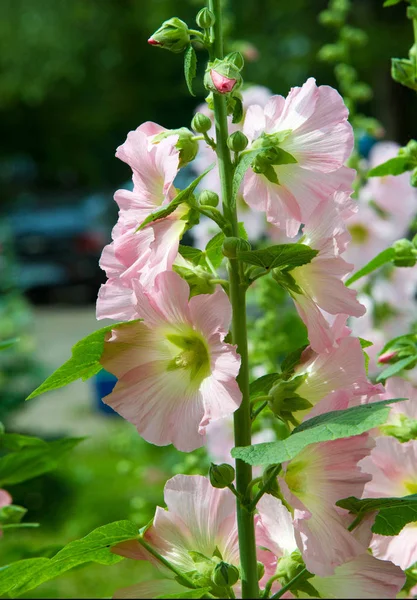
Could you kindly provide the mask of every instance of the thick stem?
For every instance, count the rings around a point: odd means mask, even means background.
[[[241,274],[238,260],[229,260],[230,296],[233,311],[232,336],[241,358],[241,368],[237,379],[242,395],[242,403],[234,415],[235,446],[246,446],[251,444],[251,417],[249,391],[249,374],[246,311],[246,285],[241,283]],[[224,216],[230,224],[233,236],[239,236],[236,206],[232,195],[233,167],[227,142],[228,132],[226,97],[214,93],[213,101],[216,136],[216,146],[221,184]],[[237,505],[237,515],[241,569],[242,591],[242,598],[259,598],[254,518],[254,513],[247,510],[238,500]],[[209,0],[209,8],[215,15],[216,21],[212,31],[213,44],[212,51],[214,57],[223,58],[223,42],[221,0]],[[241,460],[236,460],[236,489],[240,496],[245,498],[252,479],[252,468]]]

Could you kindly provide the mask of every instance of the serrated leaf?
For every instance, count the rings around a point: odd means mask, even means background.
[[[379,382],[383,381],[399,373],[408,366],[417,361],[417,356],[409,356],[402,359],[390,365],[379,374],[376,381]]]
[[[237,447],[232,450],[232,456],[242,460],[251,465],[265,465],[281,463],[292,459],[296,456],[306,447],[311,444],[344,438],[359,435],[373,428],[383,424],[388,418],[391,403],[405,400],[401,399],[386,400],[338,411],[334,411],[320,415],[304,422],[295,429],[290,436],[283,440],[244,447]]]
[[[287,271],[299,266],[309,263],[318,254],[318,250],[313,249],[304,244],[295,243],[293,244],[284,244],[272,246],[264,249],[249,251],[238,251],[237,258],[247,263],[261,267],[267,270],[275,268],[285,269]]]
[[[412,169],[413,165],[409,158],[400,156],[391,159],[375,167],[368,172],[368,177],[382,177],[390,175],[396,176],[408,171]]]
[[[191,43],[186,50],[184,56],[184,71],[186,83],[189,91],[191,95],[195,97],[192,87],[192,83],[196,75],[197,59],[195,51]]]
[[[204,253],[200,250],[196,248],[190,246],[186,246],[179,244],[179,252],[181,256],[196,266],[197,266],[202,262],[204,262]]]
[[[222,248],[225,237],[225,235],[223,232],[219,232],[207,244],[205,249],[205,253],[214,267],[217,268],[221,265],[224,257],[222,252]]]
[[[261,396],[268,395],[270,391],[273,386],[282,376],[278,373],[271,373],[263,376],[254,381],[250,385],[250,400],[252,401]]]
[[[359,499],[352,496],[335,503],[340,507],[346,509],[350,512],[357,515],[364,516],[370,512],[378,511],[372,529],[373,533],[382,535],[391,536],[398,535],[405,525],[412,522],[417,522],[417,494],[413,494],[405,497]]]
[[[354,274],[346,281],[347,287],[361,278],[371,273],[382,266],[392,261],[395,257],[395,253],[394,249],[390,247],[384,250],[375,257],[362,268]]]
[[[7,485],[13,485],[33,478],[50,471],[56,468],[63,455],[69,451],[85,438],[66,438],[64,439],[55,441],[36,446],[28,446],[16,452],[12,452],[0,458],[0,487]]]
[[[266,149],[261,147],[254,150],[249,151],[241,154],[239,161],[234,173],[232,189],[232,202],[235,203],[238,192],[244,176],[253,161],[259,153]]]
[[[183,190],[179,192],[171,202],[152,213],[139,225],[136,231],[139,231],[152,222],[165,218],[171,214],[183,203],[189,202],[195,189],[200,182],[214,167],[214,162],[190,184]]]
[[[27,400],[31,399],[45,392],[62,387],[80,378],[84,381],[91,377],[100,371],[103,368],[99,362],[103,351],[106,334],[112,330],[127,326],[132,323],[138,321],[132,321],[128,323],[119,323],[107,326],[98,330],[87,336],[75,344],[72,349],[72,357],[67,361],[53,373],[37,388],[28,396]]]
[[[79,565],[89,562],[94,562],[105,565],[117,563],[124,558],[111,552],[110,548],[121,542],[138,538],[138,529],[135,524],[129,521],[119,521],[98,528],[83,538],[69,543],[52,558],[42,558],[26,559],[0,568],[0,595],[8,594],[14,597],[18,596],[37,587],[46,581],[50,580]]]

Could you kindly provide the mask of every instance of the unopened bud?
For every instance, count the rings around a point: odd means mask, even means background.
[[[251,246],[247,241],[237,237],[226,237],[223,243],[222,251],[224,256],[230,259],[236,259],[237,257],[238,251],[246,250],[250,250]]]
[[[326,44],[319,50],[318,55],[319,59],[325,62],[340,62],[344,60],[346,56],[346,50],[343,44]]]
[[[188,47],[190,43],[190,38],[188,26],[185,22],[175,17],[164,22],[158,30],[148,39],[148,43],[171,51],[175,53],[180,53]]]
[[[196,113],[193,118],[191,124],[192,129],[198,133],[202,133],[202,134],[206,133],[210,130],[212,126],[212,122],[210,118],[202,113]]]
[[[194,138],[193,134],[188,128],[183,127],[178,129],[168,130],[156,135],[153,139],[153,143],[157,143],[170,136],[174,135],[178,135],[178,140],[175,146],[179,151],[179,158],[180,156],[179,166],[183,167],[190,162],[196,157],[199,148],[198,143]]]
[[[325,10],[320,13],[318,18],[320,23],[324,26],[339,27],[343,24],[344,18],[344,14],[338,11]]]
[[[213,26],[215,22],[215,14],[206,7],[203,7],[198,13],[196,17],[196,22],[199,27],[203,29],[207,29]]]
[[[244,66],[244,59],[242,55],[239,51],[235,51],[230,53],[223,59],[230,63],[235,65],[239,70],[242,70]]]
[[[218,194],[210,190],[203,190],[200,194],[198,199],[200,205],[204,206],[217,207],[219,203],[219,198]]]
[[[237,83],[237,79],[228,77],[224,75],[213,69],[210,72],[210,76],[214,87],[216,91],[222,94],[228,93],[232,92],[233,89]]]
[[[240,131],[236,131],[228,137],[227,143],[229,148],[234,152],[242,152],[247,147],[248,143],[248,139],[244,133]]]
[[[389,363],[397,356],[398,352],[396,351],[387,351],[379,356],[378,361],[378,363],[386,364]]]
[[[368,36],[363,30],[349,26],[344,26],[341,30],[340,34],[342,39],[355,46],[362,46],[366,44],[368,40]]]
[[[372,89],[367,83],[360,82],[351,86],[349,90],[349,96],[354,100],[360,102],[364,102],[372,98]]]
[[[228,487],[234,480],[235,476],[235,472],[234,468],[230,465],[226,463],[216,465],[212,463],[209,470],[209,477],[211,485],[216,488],[222,489]]]
[[[400,239],[395,242],[392,247],[393,247],[395,253],[395,257],[393,261],[395,266],[402,267],[413,267],[417,262],[417,250],[414,245],[410,240],[404,239]]]
[[[241,86],[242,80],[239,69],[231,62],[227,61],[226,59],[220,60],[216,59],[213,63],[209,63],[209,65],[204,78],[205,87],[209,90],[216,93],[227,94],[237,90]]]
[[[240,575],[239,569],[235,566],[225,562],[221,560],[216,566],[213,572],[212,576],[212,580],[215,585],[221,587],[230,587],[237,583],[239,579]]]

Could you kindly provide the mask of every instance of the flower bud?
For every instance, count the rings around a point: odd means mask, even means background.
[[[227,143],[229,148],[234,152],[239,152],[244,151],[248,144],[248,139],[244,133],[240,131],[236,131],[228,137]]]
[[[396,358],[398,353],[399,352],[395,350],[393,351],[388,351],[380,355],[378,359],[378,363],[386,364],[392,362],[394,358]]]
[[[190,38],[188,26],[185,22],[175,17],[164,22],[158,30],[148,39],[148,43],[171,51],[175,53],[180,53],[188,47],[190,43]]]
[[[215,566],[212,576],[212,580],[215,585],[221,587],[230,587],[237,583],[239,579],[240,575],[239,569],[235,566],[225,562],[221,561]]]
[[[202,133],[202,134],[206,133],[210,130],[212,126],[212,122],[210,118],[202,113],[196,113],[193,118],[191,124],[192,129],[198,133]]]
[[[265,567],[263,563],[259,561],[257,561],[257,569],[258,581],[260,581],[264,575],[265,573]]]
[[[340,27],[343,23],[344,17],[344,13],[337,11],[325,10],[320,13],[318,18],[320,23],[324,26],[336,27]]]
[[[229,62],[225,59],[221,60],[216,59],[213,63],[209,63],[209,65],[204,78],[205,87],[209,90],[216,93],[226,94],[236,90],[240,87],[242,80],[239,70],[233,63]]]
[[[223,243],[222,251],[224,256],[230,259],[236,259],[238,251],[245,250],[250,250],[251,248],[250,244],[247,241],[237,237],[226,237]]]
[[[342,39],[354,46],[363,46],[367,43],[368,39],[367,34],[363,30],[349,26],[344,26],[341,30],[340,34]]]
[[[235,51],[230,53],[226,56],[224,60],[234,65],[240,70],[242,70],[244,66],[244,59],[242,55],[239,51]]]
[[[346,56],[346,50],[343,44],[326,44],[319,50],[318,54],[318,58],[324,62],[340,62],[344,60]]]
[[[204,206],[217,207],[219,203],[219,198],[218,194],[210,190],[203,190],[200,194],[198,199],[200,205]]]
[[[356,101],[363,102],[367,101],[372,98],[373,93],[372,92],[372,88],[368,84],[361,82],[352,85],[349,90],[349,95],[352,99]]]
[[[196,17],[196,22],[199,27],[203,29],[207,29],[213,26],[215,22],[215,14],[206,7],[203,7],[198,13]]]
[[[153,143],[157,143],[172,135],[178,135],[178,141],[175,146],[179,151],[180,160],[178,166],[183,167],[194,159],[198,152],[199,146],[197,141],[193,139],[194,135],[189,129],[183,127],[178,129],[168,130],[156,135],[153,139]]]
[[[395,266],[402,267],[413,267],[417,262],[417,250],[414,245],[410,240],[404,239],[400,239],[395,242],[392,247],[393,247],[395,253],[395,257],[393,261]]]
[[[221,489],[229,486],[234,480],[235,476],[235,472],[234,468],[230,465],[226,463],[216,465],[212,463],[209,470],[209,476],[210,482],[213,487]]]

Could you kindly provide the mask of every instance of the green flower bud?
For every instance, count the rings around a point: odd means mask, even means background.
[[[189,129],[182,127],[182,128],[165,131],[157,135],[153,138],[153,143],[157,143],[172,135],[178,135],[178,141],[175,147],[180,151],[179,153],[180,159],[179,166],[183,167],[194,159],[198,152],[199,147],[197,141],[193,139],[194,135]]]
[[[259,561],[257,561],[257,567],[258,581],[261,580],[265,573],[265,567],[263,563]]]
[[[363,102],[367,101],[372,98],[373,93],[371,87],[367,84],[362,82],[358,82],[350,87],[349,92],[349,96],[354,100],[359,102]]]
[[[209,471],[209,477],[211,485],[216,488],[222,489],[228,487],[234,480],[235,476],[235,472],[234,468],[230,465],[225,463],[218,465],[211,463]]]
[[[297,550],[290,555],[284,555],[278,562],[276,574],[280,581],[282,585],[284,585],[292,580],[304,567],[304,563],[300,552]]]
[[[148,39],[148,43],[171,51],[175,53],[181,53],[190,45],[190,38],[188,26],[185,22],[175,17],[164,22],[160,28]]]
[[[412,139],[408,142],[406,146],[401,148],[400,149],[398,153],[399,156],[404,156],[417,163],[417,141],[416,141]]]
[[[368,42],[368,37],[364,31],[360,29],[349,26],[344,26],[341,30],[340,34],[342,39],[354,46],[363,46]]]
[[[340,63],[335,66],[335,72],[336,76],[344,85],[349,86],[353,84],[357,77],[357,72],[355,68],[350,65],[344,63]]]
[[[240,74],[240,70],[232,63],[225,59],[221,60],[217,59],[215,61],[209,64],[204,77],[204,85],[211,92],[223,94],[228,94],[239,89],[242,83],[242,78]]]
[[[196,22],[199,27],[203,29],[207,29],[213,26],[215,22],[215,14],[206,7],[203,7],[198,13],[196,17]]]
[[[227,54],[224,60],[225,60],[230,63],[235,65],[239,70],[242,70],[244,66],[244,59],[242,55],[239,51],[235,51]]]
[[[250,250],[251,248],[250,244],[247,241],[237,237],[228,237],[224,240],[222,249],[223,255],[230,259],[234,259],[238,257],[237,256],[238,251],[246,250]]]
[[[200,205],[204,206],[217,207],[219,203],[219,198],[218,194],[210,190],[203,190],[200,194],[198,199]]]
[[[234,152],[239,152],[244,151],[248,144],[248,139],[244,133],[240,131],[236,131],[228,137],[227,143],[229,148]]]
[[[394,264],[399,267],[410,267],[414,266],[417,262],[417,249],[411,241],[407,239],[400,239],[395,242],[392,247],[393,247],[395,253]]]
[[[193,118],[191,124],[192,129],[198,133],[206,133],[210,130],[212,126],[212,122],[210,118],[202,113],[196,113]]]
[[[319,50],[318,54],[318,58],[324,62],[340,62],[346,59],[346,50],[344,44],[326,44]]]
[[[319,13],[318,19],[321,25],[325,26],[334,27],[338,27],[342,26],[344,21],[344,17],[343,13],[338,11],[325,10]]]
[[[225,562],[221,560],[215,567],[212,576],[212,580],[215,585],[221,587],[230,587],[237,583],[240,577],[239,569],[235,566]]]

